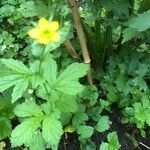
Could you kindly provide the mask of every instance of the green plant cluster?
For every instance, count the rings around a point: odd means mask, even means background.
[[[107,95],[108,108],[109,107],[114,103],[115,103],[117,104],[119,108],[123,109],[123,120],[121,120],[125,123],[129,123],[128,122],[136,124],[137,128],[141,129],[141,130],[145,128],[147,124],[149,127],[149,96],[150,92],[149,85],[148,86],[150,72],[149,69],[150,68],[149,61],[149,55],[142,53],[136,52],[131,50],[126,52],[122,52],[119,56],[110,58],[108,62],[108,66],[107,69],[108,73],[104,76],[102,83],[101,81],[102,88],[106,91]]]
[[[71,0],[0,0],[0,58],[0,141],[6,141],[10,140],[11,148],[16,149],[20,147],[27,148],[31,150],[43,150],[47,149],[58,150],[61,139],[68,134],[77,135],[80,147],[80,149],[86,150],[88,149],[93,150],[97,149],[102,150],[119,150],[121,147],[119,139],[118,132],[113,129],[112,124],[111,116],[114,112],[114,107],[121,111],[121,118],[122,124],[134,126],[140,131],[144,138],[148,134],[146,130],[150,125],[150,89],[149,85],[150,77],[150,4],[150,0],[80,0],[78,1]],[[59,33],[61,38],[59,42],[50,42],[46,45],[42,45],[28,36],[28,31],[38,24],[39,18],[45,18],[50,21],[55,20],[59,22],[60,26]],[[82,44],[85,40],[84,47],[86,44],[91,59],[91,63],[87,64],[84,59],[84,50]],[[105,138],[99,138],[99,145],[95,144],[94,138],[96,134]],[[70,4],[77,1],[78,9],[78,13],[75,14],[76,9]],[[81,30],[77,27],[81,26],[85,35],[81,35],[82,39],[80,38]],[[72,44],[69,48],[65,45],[68,41]],[[79,15],[81,20],[75,19],[76,15]],[[79,57],[74,57],[74,52]]]

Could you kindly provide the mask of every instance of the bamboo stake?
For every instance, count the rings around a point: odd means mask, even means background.
[[[84,62],[85,63],[90,65],[91,61],[87,47],[86,42],[86,40],[82,25],[80,16],[79,15],[78,9],[77,2],[76,0],[69,0],[69,3],[71,7],[73,17],[75,25],[79,39],[80,44],[83,56]],[[93,81],[92,77],[91,68],[90,68],[87,75],[89,85],[93,86],[91,85],[93,85]]]

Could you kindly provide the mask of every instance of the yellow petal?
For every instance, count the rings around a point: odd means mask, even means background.
[[[28,34],[31,38],[38,39],[41,33],[40,29],[37,27],[34,28],[28,31]]]
[[[44,30],[49,27],[49,23],[47,19],[43,18],[41,18],[38,23],[39,23],[39,28],[44,29]]]
[[[58,30],[59,28],[59,23],[57,21],[53,21],[49,23],[49,30],[54,31]]]
[[[50,40],[50,41],[55,42],[59,42],[60,40],[60,36],[59,32],[55,32],[53,33],[52,34]]]
[[[40,43],[46,45],[50,42],[50,39],[41,37],[38,39],[39,44]]]

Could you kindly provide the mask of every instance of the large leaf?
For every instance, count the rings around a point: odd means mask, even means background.
[[[12,102],[14,102],[18,99],[22,97],[24,93],[28,86],[28,79],[25,78],[17,81],[12,93]]]
[[[13,75],[4,76],[0,78],[0,92],[2,92],[7,89],[11,87],[16,84],[18,80],[22,78],[22,75],[18,75],[12,74]]]
[[[50,86],[51,85],[56,81],[57,73],[57,65],[55,61],[53,59],[49,58],[47,59],[42,63],[42,67],[44,74],[43,74],[45,79],[49,82]]]
[[[43,136],[46,142],[50,143],[51,146],[57,146],[59,142],[59,140],[60,140],[63,133],[62,125],[61,125],[60,121],[53,116],[46,116],[44,120],[43,119],[43,123],[42,130]]]
[[[81,92],[84,88],[85,87],[81,85],[78,81],[79,77],[80,78],[87,74],[88,69],[88,65],[80,63],[74,63],[70,65],[60,74],[60,75],[57,79],[55,85],[54,85],[55,87],[53,88],[57,89],[57,90],[70,95],[75,95]]]
[[[68,80],[68,81],[72,80],[76,80],[84,76],[84,74],[85,76],[87,72],[89,67],[88,66],[87,64],[79,63],[73,63],[67,67],[61,74],[58,78],[57,80],[58,82],[64,80]]]
[[[123,39],[122,43],[123,43],[130,40],[134,37],[136,37],[139,33],[136,29],[129,27],[124,30],[123,31]]]
[[[44,139],[43,138],[42,133],[38,132],[40,133],[35,134],[32,138],[32,140],[28,145],[26,144],[25,146],[29,147],[29,150],[45,150],[45,147],[46,143]]]
[[[64,95],[64,97],[63,95],[59,101],[58,99],[56,106],[57,104],[57,106],[61,111],[68,112],[75,112],[77,109],[78,108],[77,103],[75,97],[73,97],[69,95]]]
[[[80,83],[76,81],[71,81],[63,80],[59,82],[57,82],[56,86],[55,84],[55,89],[62,92],[66,94],[73,95],[75,95],[81,92],[84,88],[84,86],[80,84]]]
[[[18,104],[14,110],[15,114],[19,117],[34,117],[32,116],[38,117],[39,116],[43,116],[43,113],[41,109],[37,104],[32,101],[27,101],[21,104]]]
[[[9,119],[4,117],[0,117],[0,140],[4,139],[5,138],[10,136],[12,130],[12,126],[10,120]]]
[[[140,32],[144,31],[150,28],[150,20],[149,22],[150,18],[150,11],[148,11],[141,14],[137,14],[139,15],[136,17],[134,17],[130,19],[129,20],[127,23],[128,26],[137,30]]]
[[[31,71],[21,62],[17,60],[11,59],[1,59],[1,61],[6,67],[15,72],[21,74],[31,74]]]
[[[103,132],[109,129],[110,126],[109,123],[110,125],[109,118],[108,116],[102,116],[96,126],[96,130],[99,132]]]
[[[80,126],[79,126],[77,130],[78,134],[79,134],[81,139],[86,139],[91,137],[93,133],[94,132],[93,127],[84,125]]]
[[[29,144],[32,140],[32,138],[36,133],[37,135],[36,131],[40,125],[41,119],[37,118],[30,118],[23,122],[15,128],[12,132],[11,137],[11,141],[12,147],[15,147],[20,146],[24,144]]]

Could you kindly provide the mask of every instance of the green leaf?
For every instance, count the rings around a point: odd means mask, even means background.
[[[41,133],[36,133],[38,134],[33,135],[32,140],[28,145],[25,146],[29,147],[30,150],[45,150],[45,148],[46,142],[45,142]]]
[[[105,1],[107,0],[102,0],[102,5],[108,10],[112,10],[114,12],[115,16],[128,15],[129,11],[129,9],[130,5],[128,1],[124,0],[120,0],[114,1],[109,0]]]
[[[56,81],[57,73],[57,66],[56,61],[52,60],[54,59],[48,58],[42,63],[42,65],[44,78],[48,81],[51,86],[52,86],[55,81]]]
[[[100,146],[99,150],[109,150],[109,144],[107,143],[102,143]]]
[[[65,80],[60,81],[56,83],[55,88],[56,89],[59,91],[63,92],[63,93],[71,95],[75,95],[81,92],[82,90],[83,92],[84,86],[79,83],[80,82],[74,81],[68,81],[64,79]]]
[[[10,136],[12,130],[12,126],[10,120],[8,118],[4,117],[0,117],[0,140],[1,140]]]
[[[21,104],[18,104],[14,110],[15,114],[19,117],[31,117],[36,116],[34,117],[39,117],[44,115],[41,109],[35,102],[31,101],[27,101]]]
[[[1,61],[5,66],[11,70],[17,72],[15,73],[24,74],[31,74],[31,71],[21,62],[17,60],[11,59],[1,59]]]
[[[109,117],[107,116],[102,116],[96,126],[97,127],[95,127],[98,132],[103,132],[109,129],[110,127]]]
[[[22,97],[24,93],[28,86],[28,79],[26,78],[24,79],[22,79],[17,81],[12,93],[12,103],[16,102],[16,100]]]
[[[12,74],[12,75],[5,76],[0,78],[0,92],[2,92],[11,87],[17,83],[17,79],[18,80],[22,78],[22,75],[16,75]]]
[[[98,150],[119,150],[120,146],[117,134],[116,132],[112,132],[108,134],[107,137],[108,143],[103,143],[100,145],[100,149]]]
[[[32,75],[31,77],[30,75],[30,81],[32,85],[33,90],[34,89],[38,87],[38,86],[43,84],[44,80],[40,73],[41,73],[40,68],[40,61],[37,60],[33,62],[30,64],[30,69],[33,74]]]
[[[109,142],[111,147],[113,147],[114,150],[118,150],[120,147],[119,140],[117,134],[117,132],[112,132],[110,133],[109,133],[107,137],[108,141]]]
[[[43,135],[44,138],[46,142],[47,142],[52,146],[57,146],[60,140],[63,133],[62,125],[61,124],[59,120],[55,118],[53,117],[55,116],[46,116],[43,121],[42,131]]]
[[[129,20],[127,23],[128,26],[137,30],[140,32],[142,32],[150,28],[150,20],[149,22],[150,18],[150,11],[148,11],[141,14],[138,14],[137,17],[134,17],[130,19]]]
[[[24,144],[28,144],[32,141],[32,137],[37,134],[36,131],[40,125],[41,119],[37,118],[30,118],[23,122],[15,128],[12,132],[11,137],[11,141],[12,147],[15,147],[20,146]]]
[[[129,27],[124,30],[123,31],[123,39],[122,43],[126,42],[130,40],[134,37],[138,36],[139,33],[136,29]]]
[[[80,136],[81,139],[86,139],[91,137],[94,131],[93,128],[94,127],[83,125],[81,127],[80,125],[77,129],[77,132]]]
[[[67,112],[76,112],[78,108],[77,103],[75,97],[73,97],[69,95],[63,95],[60,100],[57,101],[57,104],[56,104],[58,108],[62,111]]]
[[[75,113],[75,114],[72,121],[74,126],[76,127],[80,125],[86,121],[88,120],[88,115],[86,113],[82,112],[79,112]]]
[[[57,80],[58,82],[64,80],[64,79],[69,81],[72,80],[77,80],[85,75],[86,75],[87,72],[89,67],[87,64],[79,63],[73,63],[67,67],[61,74],[58,78]]]

